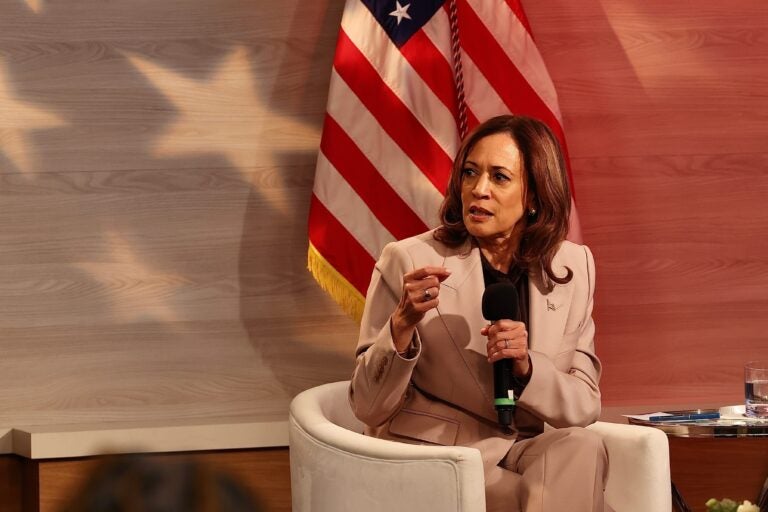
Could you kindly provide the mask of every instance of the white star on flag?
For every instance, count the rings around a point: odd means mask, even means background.
[[[403,18],[412,19],[408,12],[407,12],[411,4],[407,4],[403,7],[397,0],[396,3],[397,9],[388,14],[391,16],[397,17],[397,25],[399,25]]]

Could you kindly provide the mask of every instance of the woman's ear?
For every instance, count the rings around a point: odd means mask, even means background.
[[[535,215],[537,209],[536,204],[537,204],[535,196],[531,194],[527,197],[526,198],[526,207],[525,209],[527,213],[531,216]]]

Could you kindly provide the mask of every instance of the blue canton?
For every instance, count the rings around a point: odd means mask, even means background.
[[[410,38],[414,34],[425,25],[443,4],[446,0],[399,0],[400,5],[403,9],[407,8],[407,14],[411,19],[403,17],[398,24],[398,17],[391,14],[399,8],[396,0],[361,0],[367,7],[397,47],[401,48]]]

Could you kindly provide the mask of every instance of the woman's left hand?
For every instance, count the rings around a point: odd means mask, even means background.
[[[525,377],[529,375],[530,369],[530,364],[528,352],[528,333],[524,323],[503,319],[481,329],[481,335],[488,336],[487,349],[488,361],[492,363],[505,358],[513,359],[513,373],[519,377]]]

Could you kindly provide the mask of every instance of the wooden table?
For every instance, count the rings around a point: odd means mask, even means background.
[[[740,502],[747,499],[755,504],[768,474],[768,436],[756,437],[709,437],[679,437],[669,435],[671,477],[683,500],[694,512],[706,511],[705,502],[711,498],[721,499],[726,497]],[[679,512],[686,512],[683,503],[675,505]]]
[[[697,512],[706,510],[705,502],[711,498],[721,499],[729,498],[739,502],[747,499],[756,504],[768,478],[768,422],[751,423],[744,420],[727,419],[698,422],[653,422],[630,419],[630,423],[650,426],[665,431],[669,438],[671,475],[673,486],[673,504],[679,512]]]

